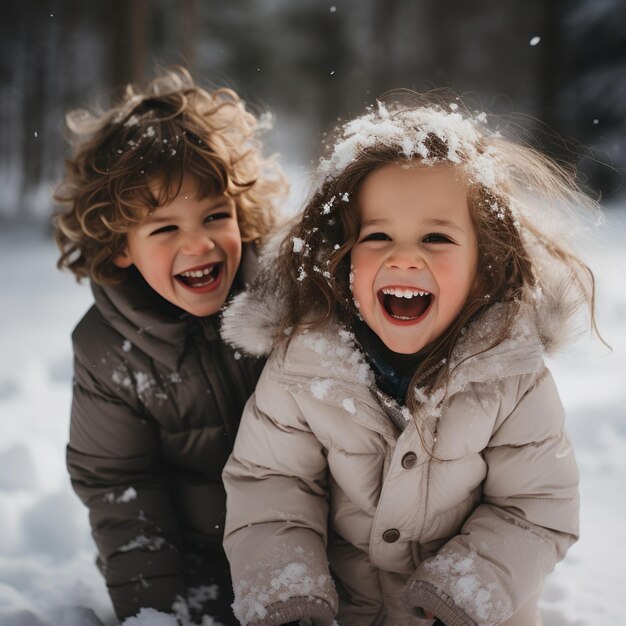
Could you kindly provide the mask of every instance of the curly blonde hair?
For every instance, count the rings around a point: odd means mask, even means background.
[[[287,187],[285,176],[273,157],[264,157],[258,135],[262,126],[232,89],[220,88],[211,92],[197,86],[187,70],[179,67],[167,71],[142,89],[129,85],[118,103],[107,110],[94,113],[84,110],[71,110],[66,119],[75,154],[66,162],[66,176],[53,197],[60,204],[53,217],[54,236],[61,253],[57,266],[73,272],[78,280],[87,277],[99,284],[114,284],[122,279],[125,271],[112,263],[126,245],[126,233],[149,212],[172,201],[179,192],[184,176],[190,175],[195,179],[201,196],[226,193],[235,200],[242,241],[262,241],[273,229],[276,213],[275,201],[284,195]]]
[[[502,321],[488,349],[507,338],[521,303],[534,301],[543,288],[545,274],[562,267],[564,278],[590,308],[592,325],[595,330],[594,303],[595,291],[593,273],[560,237],[573,227],[575,215],[582,212],[596,219],[600,207],[578,187],[574,174],[530,147],[515,142],[490,129],[485,115],[469,111],[456,95],[441,91],[423,95],[404,91],[389,94],[370,111],[338,128],[320,165],[317,184],[311,199],[283,242],[273,275],[282,277],[280,287],[285,301],[274,337],[276,344],[285,347],[299,329],[316,328],[334,319],[350,330],[360,316],[353,300],[350,283],[350,255],[360,233],[360,189],[366,177],[390,163],[411,167],[428,167],[447,162],[462,169],[467,186],[467,202],[479,244],[479,290],[469,296],[461,312],[422,361],[410,384],[407,405],[412,409],[417,402],[412,391],[418,386],[431,390],[447,383],[453,351],[468,324],[498,302],[504,304]],[[269,276],[265,282],[270,290],[278,289]]]

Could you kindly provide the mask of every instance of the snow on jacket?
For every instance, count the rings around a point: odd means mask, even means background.
[[[74,330],[75,380],[67,461],[73,487],[89,510],[92,531],[99,553],[99,560],[118,619],[123,620],[145,606],[170,613],[176,597],[199,602],[224,624],[235,624],[230,605],[232,594],[227,562],[221,546],[225,515],[225,495],[220,474],[233,445],[242,409],[256,382],[263,362],[257,359],[243,358],[220,340],[217,315],[202,319],[173,313],[158,306],[140,277],[131,272],[124,284],[108,289],[93,284],[95,304]]]
[[[316,625],[358,626],[431,624],[421,609],[435,613],[447,626],[540,625],[537,602],[543,580],[578,536],[578,473],[571,445],[563,429],[564,411],[543,357],[562,342],[574,299],[558,291],[534,306],[522,305],[509,337],[497,347],[463,360],[486,346],[501,318],[503,305],[495,305],[471,325],[456,348],[453,361],[460,363],[451,377],[445,396],[424,396],[415,415],[375,391],[374,376],[350,333],[334,325],[294,335],[286,351],[274,350],[245,409],[232,456],[224,469],[227,504],[225,543],[235,589],[235,613],[242,624],[275,625],[310,617]],[[253,292],[240,295],[225,314],[222,335],[253,355],[270,351],[274,301],[261,300]],[[393,412],[407,420],[402,431],[394,426]]]

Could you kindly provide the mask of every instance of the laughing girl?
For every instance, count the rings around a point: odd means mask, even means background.
[[[593,275],[565,243],[564,231],[572,232],[576,214],[586,207],[592,215],[599,209],[578,189],[571,175],[537,152],[490,131],[485,115],[470,114],[458,100],[415,96],[408,102],[398,96],[343,126],[320,167],[318,188],[281,248],[278,272],[238,299],[226,313],[224,335],[251,354],[272,353],[247,408],[224,476],[228,506],[225,541],[235,587],[235,612],[242,624],[277,625],[308,618],[313,624],[351,626],[432,624],[435,617],[448,626],[540,625],[537,603],[543,580],[578,537],[578,470],[564,427],[564,412],[544,356],[562,347],[576,325],[580,308],[587,309],[593,327]]]

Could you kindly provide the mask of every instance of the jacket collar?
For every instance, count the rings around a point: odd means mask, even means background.
[[[162,363],[172,370],[177,370],[184,351],[190,326],[196,324],[200,326],[208,340],[219,339],[217,330],[220,313],[204,318],[197,318],[185,312],[164,300],[154,292],[137,272],[129,271],[121,284],[109,287],[91,284],[96,306],[111,326],[135,346],[155,361]],[[239,278],[245,284],[251,281],[259,268],[255,252],[251,245],[244,244],[242,263],[240,267]]]
[[[487,383],[513,376],[537,373],[542,366],[544,354],[553,354],[579,332],[580,308],[584,301],[575,283],[556,263],[541,267],[542,289],[526,293],[522,302],[515,304],[494,304],[473,321],[459,341],[452,357],[453,372],[445,390],[428,394],[417,391],[423,411],[432,416],[438,414],[443,401],[472,383]],[[308,388],[305,392],[353,413],[353,403],[360,403],[364,407],[376,406],[369,389],[375,379],[352,334],[332,323],[314,331],[302,331],[292,338],[286,351],[278,349],[272,358],[283,359],[280,374],[275,367],[272,375],[283,376],[285,380]],[[257,356],[273,353],[276,328],[281,315],[282,302],[280,278],[271,273],[270,259],[265,261],[265,279],[259,281],[249,290],[236,296],[224,312],[220,331],[225,341],[246,353]],[[505,339],[494,347],[489,347],[498,335],[510,306],[516,307],[512,325]],[[368,413],[359,411],[359,419]],[[268,279],[274,287],[268,288]]]
[[[187,333],[187,326],[191,317],[173,307],[169,310],[157,302],[158,295],[150,293],[149,288],[140,276],[129,270],[123,283],[110,287],[98,285],[92,282],[92,290],[94,295],[96,306],[110,325],[133,345],[154,360],[165,364],[169,369],[176,370],[181,356],[184,350]]]
[[[453,373],[448,386],[448,395],[462,389],[470,383],[489,383],[506,377],[534,373],[540,370],[545,350],[536,329],[531,311],[522,305],[506,339],[493,348],[489,348],[493,335],[493,331],[504,318],[505,306],[495,305],[472,323],[462,338],[452,356]],[[374,375],[352,333],[333,323],[315,331],[303,332],[294,337],[285,353],[276,356],[281,359],[281,369],[288,377],[320,380],[319,384],[311,383],[311,391],[313,395],[329,392],[333,388],[354,388],[356,383],[369,388],[374,382]]]
[[[476,363],[480,363],[486,358],[493,357],[523,346],[531,354],[536,355],[537,351],[553,354],[569,343],[581,333],[581,309],[585,302],[580,287],[567,270],[557,263],[544,260],[540,266],[541,278],[541,287],[524,294],[512,329],[507,338],[496,351],[476,358]],[[280,318],[284,297],[284,288],[279,277],[272,271],[273,256],[267,254],[261,259],[262,270],[257,281],[247,290],[236,296],[224,311],[221,333],[225,341],[251,355],[266,356],[273,352],[277,325]],[[506,310],[506,304],[494,304],[473,322],[456,350],[455,357],[459,362],[475,351],[476,343],[486,348],[494,336],[494,331]],[[515,357],[514,362],[524,367],[519,360],[520,354],[510,353]],[[332,331],[336,336],[337,328]]]

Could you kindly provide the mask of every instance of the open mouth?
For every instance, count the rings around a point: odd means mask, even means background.
[[[378,291],[377,295],[380,303],[384,310],[391,319],[400,322],[413,322],[421,320],[429,309],[433,300],[433,295],[429,292],[408,287],[385,287]]]
[[[175,278],[186,287],[190,289],[203,289],[211,286],[217,281],[224,263],[214,263],[184,271],[185,272],[175,275]]]

